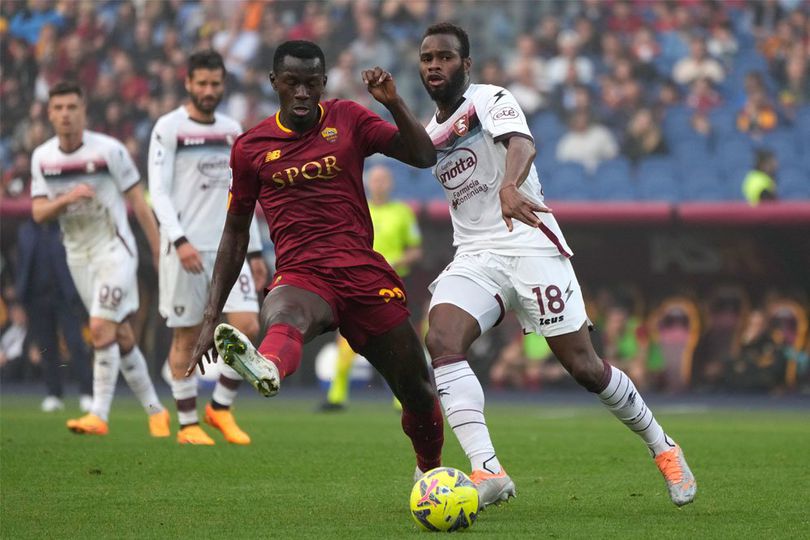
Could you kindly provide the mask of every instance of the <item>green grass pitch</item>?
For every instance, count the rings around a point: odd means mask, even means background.
[[[315,414],[313,400],[282,395],[270,401],[244,396],[238,404],[237,418],[254,440],[249,447],[228,446],[217,433],[215,447],[179,447],[173,440],[148,438],[145,415],[126,393],[114,402],[108,437],[75,436],[66,430],[63,422],[77,411],[48,415],[39,412],[36,398],[4,395],[0,415],[0,538],[351,538],[426,538],[409,517],[408,501],[414,464],[411,447],[389,402],[356,401],[345,414]],[[518,497],[505,505],[485,511],[465,536],[508,538],[810,538],[810,424],[807,411],[682,411],[662,409],[657,417],[684,447],[700,486],[696,502],[680,510],[670,503],[662,480],[642,443],[602,408],[494,402],[488,406],[489,426],[500,456],[517,485]],[[450,430],[446,429],[445,464],[467,470],[468,463]]]

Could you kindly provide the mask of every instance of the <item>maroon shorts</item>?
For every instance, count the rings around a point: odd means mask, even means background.
[[[385,263],[345,267],[328,268],[322,267],[297,267],[293,269],[277,271],[268,290],[285,285],[297,287],[311,292],[321,297],[330,305],[335,323],[331,329],[339,328],[342,335],[356,352],[363,347],[369,337],[383,334],[407,320],[410,314],[407,304],[404,285],[394,270]]]

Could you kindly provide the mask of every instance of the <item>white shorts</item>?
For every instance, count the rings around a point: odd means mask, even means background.
[[[172,246],[169,253],[161,253],[159,265],[159,312],[167,321],[167,326],[171,328],[180,327],[194,327],[203,321],[203,313],[208,301],[209,290],[217,252],[209,251],[199,252],[204,268],[203,272],[196,274],[190,273],[183,268],[175,250]],[[238,278],[228,297],[223,310],[224,313],[258,313],[259,309],[255,285],[249,266],[245,260]]]
[[[525,332],[533,332],[548,337],[561,335],[577,331],[588,320],[581,291],[570,260],[562,256],[505,256],[486,253],[458,256],[429,286],[432,296],[430,308],[441,303],[450,303],[462,309],[478,320],[482,334],[500,322],[507,309],[514,312]]]
[[[121,240],[116,239],[107,246],[95,249],[93,255],[81,256],[69,255],[67,259],[70,272],[80,296],[90,316],[120,323],[139,308],[139,298],[137,280],[137,269],[138,261],[136,253]]]

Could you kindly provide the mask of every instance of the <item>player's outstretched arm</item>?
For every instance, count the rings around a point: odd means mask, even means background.
[[[216,361],[215,351],[213,359],[207,356],[214,343],[214,331],[227,298],[240,273],[246,255],[249,242],[249,232],[251,221],[253,217],[252,213],[241,215],[228,213],[220,242],[214,267],[210,290],[199,337],[191,356],[190,362],[187,368],[186,375],[190,375],[193,371],[196,364],[200,366],[200,370],[204,373],[203,357],[205,356],[208,362]]]
[[[399,130],[399,134],[394,138],[388,151],[387,155],[412,166],[423,168],[432,167],[436,162],[436,152],[432,142],[424,128],[419,122],[396,91],[394,80],[391,74],[379,67],[362,71],[362,79],[373,97],[390,111]]]
[[[537,227],[542,223],[535,212],[552,212],[544,204],[532,201],[523,195],[518,189],[525,180],[530,170],[536,151],[534,144],[531,140],[520,136],[513,136],[506,141],[508,145],[504,178],[499,193],[503,218],[509,231],[513,230],[513,219],[516,219],[532,227]]]

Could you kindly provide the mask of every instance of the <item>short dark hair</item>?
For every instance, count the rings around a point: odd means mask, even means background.
[[[293,40],[282,43],[275,51],[273,61],[273,72],[279,72],[285,56],[290,56],[301,59],[319,59],[321,63],[322,69],[325,74],[325,58],[322,49],[316,44],[312,42],[304,40]]]
[[[224,75],[226,74],[226,70],[222,56],[214,50],[209,49],[195,52],[191,54],[188,60],[187,73],[187,77],[191,78],[195,69],[208,69],[210,70],[221,69]]]
[[[61,95],[76,94],[79,98],[83,98],[83,91],[77,82],[65,80],[55,83],[48,91],[49,99],[55,96]]]
[[[451,34],[456,36],[460,43],[460,48],[459,53],[462,58],[470,58],[470,47],[468,35],[464,29],[454,24],[447,22],[442,22],[429,26],[426,30],[422,38],[422,40],[429,36],[439,34]]]

